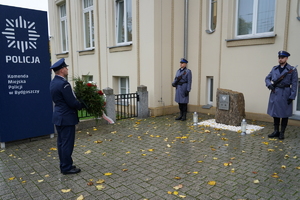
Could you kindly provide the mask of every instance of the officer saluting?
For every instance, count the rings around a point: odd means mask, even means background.
[[[50,84],[50,89],[52,100],[55,104],[54,109],[52,120],[56,127],[57,133],[58,133],[57,142],[58,153],[60,161],[60,167],[61,173],[66,174],[75,174],[80,172],[80,169],[73,165],[72,154],[74,146],[75,138],[75,126],[79,121],[77,111],[84,107],[76,98],[74,94],[70,84],[65,78],[68,74],[68,69],[66,64],[64,58],[62,58],[50,67],[55,72],[55,76]]]
[[[180,68],[176,73],[176,75],[172,84],[173,87],[176,87],[175,101],[178,103],[180,111],[180,116],[175,119],[178,120],[185,121],[186,119],[187,109],[187,105],[189,102],[189,93],[191,90],[192,77],[192,73],[191,70],[186,67],[188,62],[185,58],[181,58],[180,63]]]
[[[296,96],[298,80],[298,76],[297,69],[293,67],[287,63],[288,57],[291,55],[285,51],[279,51],[278,53],[279,65],[273,67],[270,73],[266,76],[265,81],[266,85],[271,91],[269,99],[268,108],[267,112],[274,120],[274,132],[268,135],[269,138],[277,137],[282,140],[284,137],[285,130],[287,126],[288,122],[288,117],[292,116],[292,103]],[[279,133],[280,118],[282,118],[281,123],[281,130]]]

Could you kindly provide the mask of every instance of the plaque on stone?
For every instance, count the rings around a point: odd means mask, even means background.
[[[219,97],[219,109],[224,110],[229,110],[229,95],[224,95],[220,94]]]

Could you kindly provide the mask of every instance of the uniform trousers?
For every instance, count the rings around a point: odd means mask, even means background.
[[[61,172],[66,172],[72,169],[73,162],[72,158],[73,148],[74,150],[75,134],[75,125],[70,125],[72,126],[56,126],[56,129],[58,134],[57,141],[58,153],[60,161],[60,168]]]

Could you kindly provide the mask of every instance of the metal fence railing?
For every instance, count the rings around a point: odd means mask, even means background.
[[[137,93],[130,93],[128,94],[119,94],[115,95],[115,99],[116,115],[116,119],[124,119],[128,118],[137,117],[138,115],[138,106],[137,101],[139,101],[139,97]]]

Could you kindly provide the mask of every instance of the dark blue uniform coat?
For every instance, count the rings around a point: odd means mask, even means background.
[[[283,118],[287,118],[291,116],[293,111],[292,109],[293,109],[292,103],[288,105],[288,99],[295,99],[297,90],[298,80],[298,75],[296,67],[293,72],[289,74],[286,75],[285,78],[277,85],[288,86],[290,87],[275,87],[275,88],[274,92],[271,91],[269,99],[268,108],[267,113],[272,117]],[[279,70],[280,66],[281,65],[274,66],[269,74],[266,76],[265,81],[267,87],[272,84],[272,82],[276,81],[281,76],[285,73],[292,69],[293,67],[288,64],[287,64],[281,74]]]
[[[189,103],[189,95],[187,96],[184,94],[188,91],[189,93],[191,90],[192,78],[192,74],[190,69],[184,68],[184,70],[179,69],[176,73],[176,75],[173,82],[174,84],[176,81],[176,77],[182,76],[182,78],[179,82],[179,86],[178,84],[176,87],[175,101],[178,103]],[[183,83],[182,85],[180,84]]]
[[[82,109],[82,105],[76,98],[71,87],[70,83],[64,78],[60,76],[56,75],[53,79],[50,84],[50,91],[54,105],[55,103],[52,121],[56,126],[56,128],[58,135],[57,142],[59,158],[60,158],[60,168],[62,172],[66,172],[72,169],[73,160],[72,159],[72,154],[74,146],[75,134],[75,126],[79,121],[77,111],[78,110]]]

